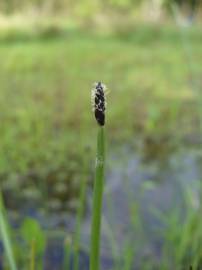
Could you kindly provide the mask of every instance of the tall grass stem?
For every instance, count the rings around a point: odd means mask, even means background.
[[[35,262],[36,248],[36,243],[34,239],[33,239],[31,243],[30,259],[30,270],[35,270]]]
[[[80,244],[81,228],[82,218],[84,213],[85,201],[86,190],[87,186],[87,182],[85,178],[82,180],[79,199],[80,199],[79,204],[79,206],[77,216],[76,229],[75,233],[74,246],[74,265],[73,269],[75,270],[79,270],[79,248]]]
[[[91,229],[91,236],[90,257],[90,270],[99,270],[100,268],[100,243],[101,227],[102,205],[103,190],[104,182],[104,176],[105,154],[105,132],[104,127],[99,127],[98,131],[97,140],[97,149],[95,178],[93,194],[92,220]]]
[[[8,260],[9,265],[9,269],[12,270],[17,270],[17,268],[14,257],[12,247],[10,238],[9,233],[7,221],[5,216],[6,214],[5,205],[4,207],[3,197],[1,191],[0,192],[0,229],[2,240],[5,250],[6,255]]]

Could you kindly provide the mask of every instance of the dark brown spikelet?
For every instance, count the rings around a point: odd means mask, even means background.
[[[106,107],[105,92],[106,87],[100,82],[99,82],[95,84],[95,88],[92,91],[92,97],[93,109],[95,116],[95,117],[97,121],[100,126],[104,126],[105,122],[105,111]]]

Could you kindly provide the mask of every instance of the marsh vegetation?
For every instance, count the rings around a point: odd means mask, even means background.
[[[201,170],[202,153],[201,148],[202,98],[201,94],[202,80],[201,68],[202,64],[202,32],[200,26],[194,25],[182,28],[172,23],[159,24],[135,23],[127,27],[113,27],[108,31],[97,31],[93,28],[45,25],[29,32],[27,28],[13,29],[2,28],[0,32],[0,74],[1,78],[0,101],[0,177],[14,256],[19,269],[74,269],[89,269],[89,253],[92,189],[94,177],[94,160],[96,153],[96,126],[91,112],[90,93],[93,81],[103,80],[109,89],[106,131],[107,136],[106,183],[104,194],[103,221],[101,252],[101,269],[117,270],[144,269],[187,269],[192,265],[194,269],[202,267]],[[2,249],[0,263],[4,269],[10,269],[4,252]]]

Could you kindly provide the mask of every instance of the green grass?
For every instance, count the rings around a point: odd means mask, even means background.
[[[96,136],[95,121],[91,113],[90,94],[90,89],[92,82],[103,80],[111,91],[108,102],[108,117],[107,121],[108,139],[111,148],[117,144],[135,144],[138,139],[169,144],[180,144],[189,135],[198,134],[199,128],[198,123],[200,118],[197,107],[201,98],[193,86],[193,81],[201,85],[202,48],[201,43],[202,31],[196,27],[185,30],[185,34],[189,41],[194,65],[194,72],[190,68],[190,64],[186,52],[183,48],[178,29],[173,26],[166,27],[144,26],[139,25],[128,31],[118,29],[109,35],[77,31],[70,31],[57,35],[42,34],[34,36],[21,33],[0,34],[0,57],[1,61],[0,70],[1,77],[0,100],[1,111],[0,116],[0,178],[3,190],[11,194],[7,203],[9,207],[13,206],[13,201],[39,199],[47,209],[57,201],[61,209],[66,206],[69,199],[76,198],[81,194],[80,202],[84,201],[80,180],[86,178],[88,182],[93,173],[93,158],[96,152],[94,143]],[[179,239],[180,231],[176,230],[177,222],[174,217],[167,231],[168,245],[165,249],[173,248],[177,240],[181,253],[175,257],[177,266],[183,261],[185,255],[184,246],[188,245],[192,231],[192,224],[199,215],[190,214],[183,230],[188,240]],[[129,269],[132,261],[132,255],[126,238],[124,269]],[[197,238],[200,239],[200,224],[197,228],[193,249],[199,251]],[[152,157],[157,152],[163,155],[165,149],[156,149],[151,150]],[[67,192],[61,194],[61,185]],[[28,244],[33,245],[33,239],[29,239]],[[84,163],[86,167],[86,176],[83,169]],[[79,237],[75,246],[78,250]],[[84,209],[80,210],[78,221]],[[67,250],[68,255],[70,248],[68,243]],[[198,265],[196,257],[194,264]],[[173,239],[175,232],[177,236]]]
[[[165,129],[168,134],[177,125],[184,125],[180,118],[181,113],[186,114],[186,104],[193,103],[196,95],[191,89],[189,72],[184,53],[181,47],[181,41],[177,39],[176,29],[170,30],[167,35],[161,28],[158,38],[158,30],[147,28],[142,30],[150,32],[150,38],[145,41],[143,33],[139,30],[128,40],[121,36],[115,37],[105,37],[81,33],[67,33],[65,37],[49,40],[19,41],[0,45],[1,67],[0,65],[1,83],[0,101],[1,109],[0,145],[1,149],[0,163],[1,167],[1,174],[18,172],[25,173],[30,170],[34,170],[39,174],[46,174],[53,168],[58,174],[65,165],[65,160],[69,159],[68,166],[74,169],[75,163],[79,165],[80,139],[80,133],[85,139],[85,146],[95,149],[87,131],[91,130],[90,137],[94,137],[95,133],[92,128],[93,123],[92,117],[89,113],[89,88],[93,82],[101,78],[106,82],[110,89],[113,84],[113,103],[109,108],[109,139],[115,141],[129,138],[135,132],[154,133],[153,125],[158,125],[158,131],[155,127],[155,134],[163,133]],[[193,48],[198,74],[196,74],[198,81],[200,78],[200,68],[202,60],[202,50],[200,42],[196,33],[193,36]],[[162,120],[164,115],[167,119],[167,125]],[[190,116],[188,114],[184,116],[189,120]],[[110,97],[108,103],[112,102]]]
[[[6,217],[6,209],[5,209],[2,195],[0,190],[0,233],[3,244],[7,258],[9,267],[12,270],[17,270],[17,268],[15,260],[12,246],[12,242],[9,233],[9,228]]]

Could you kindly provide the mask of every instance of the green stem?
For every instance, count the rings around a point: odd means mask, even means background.
[[[31,246],[30,259],[30,270],[35,270],[35,261],[36,247],[36,243],[34,238],[31,242]]]
[[[92,221],[91,228],[91,236],[90,257],[90,270],[99,270],[99,266],[100,262],[99,260],[100,254],[100,230],[101,226],[102,204],[103,190],[104,174],[105,152],[105,144],[104,127],[99,127],[97,139],[97,147],[96,168],[95,181],[94,185],[93,198]]]
[[[14,258],[12,247],[8,231],[8,227],[7,222],[5,216],[5,209],[3,201],[3,199],[1,191],[0,192],[0,230],[2,238],[3,243],[7,257],[9,265],[11,270],[17,270],[16,264]]]
[[[71,248],[71,239],[67,238],[66,240],[65,238],[64,245],[64,253],[65,253],[63,265],[63,269],[66,270],[70,268],[70,264]]]
[[[77,221],[76,226],[75,237],[74,242],[75,240],[74,247],[75,258],[74,261],[74,265],[73,269],[75,270],[79,270],[79,248],[80,242],[81,228],[81,224],[84,211],[85,203],[85,199],[87,183],[86,179],[82,179],[82,181],[80,193],[80,203],[77,215]]]

